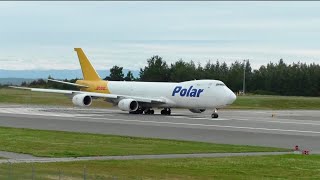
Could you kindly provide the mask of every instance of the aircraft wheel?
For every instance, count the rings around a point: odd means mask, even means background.
[[[171,115],[171,109],[169,107],[167,110],[167,115]]]
[[[216,113],[214,113],[210,116],[213,118],[218,118],[218,114]]]
[[[166,108],[162,110],[161,109],[161,114],[164,115],[171,115],[171,109],[170,108]]]
[[[144,110],[140,108],[135,111],[129,111],[129,114],[143,114]]]
[[[150,109],[148,109],[144,111],[144,114],[154,114],[154,110]]]

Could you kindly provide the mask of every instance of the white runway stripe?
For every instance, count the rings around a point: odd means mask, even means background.
[[[111,114],[87,114],[83,113],[81,114],[77,113],[71,114],[73,113],[54,112],[50,112],[42,111],[44,109],[30,108],[0,108],[0,113],[9,114],[16,114],[31,115],[46,116],[65,117],[94,117],[111,116],[115,116]]]
[[[234,129],[240,129],[259,130],[269,131],[288,132],[309,133],[314,134],[320,134],[320,132],[318,131],[309,131],[293,129],[286,129],[268,128],[251,127],[233,126],[223,125],[205,124],[188,123],[176,122],[167,122],[161,121],[135,120],[120,119],[102,118],[90,118],[93,119],[108,121],[114,121],[131,122],[142,123],[161,124],[179,125],[192,126],[211,127],[229,128]],[[82,117],[77,117],[80,118]]]
[[[33,108],[32,109],[28,108],[0,108],[0,113],[9,114],[29,115],[49,116],[64,117],[76,117],[75,115],[63,113],[58,113],[44,112],[40,112]]]
[[[246,121],[261,122],[273,123],[288,124],[304,125],[314,125],[319,126],[320,124],[320,123],[306,122],[301,122],[301,119],[299,122],[298,120],[294,121],[289,119],[285,119],[269,120],[258,120],[242,119],[231,119],[229,120],[240,121]],[[278,120],[283,120],[281,121]],[[304,120],[307,121],[309,120]]]

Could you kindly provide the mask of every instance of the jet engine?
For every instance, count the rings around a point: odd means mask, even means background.
[[[92,102],[92,100],[91,96],[89,96],[85,94],[78,94],[74,96],[73,95],[72,101],[74,105],[79,106],[90,106]]]
[[[207,109],[188,109],[193,113],[201,113],[205,111]]]
[[[137,101],[133,99],[123,99],[119,101],[118,105],[119,109],[121,109],[123,111],[135,111],[137,110],[139,106]]]

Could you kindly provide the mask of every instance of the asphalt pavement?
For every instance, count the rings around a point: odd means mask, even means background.
[[[219,118],[213,120],[210,116],[211,112],[207,111],[201,114],[194,114],[187,110],[173,109],[171,116],[160,115],[160,110],[156,109],[156,115],[145,115],[129,114],[115,108],[111,109],[92,109],[40,106],[16,105],[8,105],[2,104],[0,107],[0,126],[13,127],[80,132],[84,132],[104,134],[126,135],[133,136],[197,141],[230,144],[250,145],[291,148],[298,144],[301,149],[308,149],[312,153],[320,153],[320,111],[304,110],[285,110],[281,111],[263,110],[219,110]]]

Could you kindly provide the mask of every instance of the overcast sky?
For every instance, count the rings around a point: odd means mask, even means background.
[[[115,65],[122,66],[128,69],[138,69],[146,64],[146,60],[153,55],[161,55],[169,64],[182,58],[187,61],[191,60],[205,64],[208,60],[215,61],[225,61],[229,64],[236,60],[249,59],[253,67],[256,68],[271,61],[276,62],[282,57],[286,63],[299,62],[320,63],[320,2],[279,2],[271,1],[269,2],[0,2],[0,69],[76,69],[80,68],[76,55],[72,48],[77,47],[82,47],[97,69],[106,69]]]

